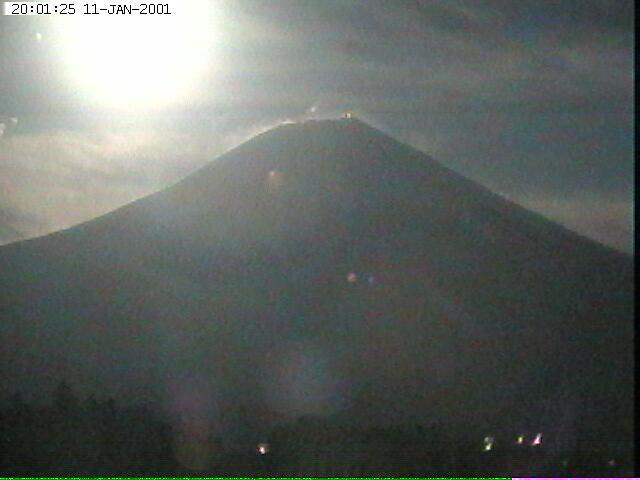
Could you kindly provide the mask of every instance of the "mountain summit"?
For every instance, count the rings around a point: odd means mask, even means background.
[[[372,424],[439,422],[509,432],[541,432],[559,446],[600,439],[632,443],[633,346],[633,266],[630,258],[567,230],[504,199],[355,118],[284,125],[249,140],[169,188],[74,228],[0,248],[0,379],[5,396],[17,390],[32,396],[64,378],[89,390],[109,389],[129,398],[156,397],[167,410],[180,417],[182,397],[204,399],[199,413],[220,425],[221,431],[236,433],[302,415],[321,414]]]

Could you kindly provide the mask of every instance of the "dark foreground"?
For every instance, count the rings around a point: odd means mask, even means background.
[[[200,423],[173,425],[147,407],[121,408],[114,400],[98,401],[92,398],[80,402],[63,387],[58,390],[52,406],[32,407],[15,398],[11,405],[4,409],[0,418],[1,450],[0,476],[46,476],[71,475],[116,476],[123,475],[146,476],[459,476],[597,476],[602,477],[633,476],[633,458],[608,446],[591,443],[573,452],[559,450],[550,439],[534,447],[529,440],[517,445],[515,438],[497,436],[490,451],[484,451],[484,439],[468,432],[453,432],[442,427],[360,428],[319,418],[305,418],[270,429],[268,433],[246,442],[244,447],[230,444]]]

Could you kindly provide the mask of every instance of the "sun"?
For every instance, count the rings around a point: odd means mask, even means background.
[[[216,19],[210,3],[205,0],[190,0],[169,3],[173,10],[171,15],[90,15],[56,16],[56,44],[67,81],[78,94],[93,102],[103,106],[129,109],[156,108],[188,99],[211,66],[215,41]]]

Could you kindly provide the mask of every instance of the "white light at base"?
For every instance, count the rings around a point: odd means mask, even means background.
[[[488,451],[492,450],[494,441],[494,439],[492,436],[488,436],[484,438],[484,451]]]

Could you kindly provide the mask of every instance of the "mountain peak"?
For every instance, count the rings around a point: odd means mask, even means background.
[[[339,393],[345,396],[335,406],[348,405],[376,421],[410,421],[427,417],[504,426],[505,418],[531,425],[550,439],[564,420],[552,399],[571,391],[562,404],[576,423],[592,433],[631,438],[628,419],[632,412],[633,264],[629,259],[612,256],[609,251],[509,202],[446,168],[424,154],[352,117],[283,125],[250,139],[171,187],[93,221],[50,236],[0,249],[0,290],[5,308],[0,309],[0,344],[13,346],[4,354],[0,390],[46,386],[52,380],[45,370],[27,378],[20,366],[37,360],[72,378],[94,378],[101,386],[139,385],[142,372],[154,372],[143,380],[159,391],[173,379],[195,372],[221,385],[220,403],[232,405],[248,392],[256,410],[282,408],[270,392],[279,391],[277,369],[299,358],[300,378],[318,378],[314,365],[322,365],[325,382],[315,390],[325,406]],[[291,389],[284,399],[295,403],[298,389]]]
[[[307,119],[299,121],[287,121],[248,140],[244,143],[250,143],[258,139],[268,138],[274,141],[280,141],[279,135],[300,135],[302,140],[313,141],[312,137],[325,136],[329,137],[334,136],[340,137],[351,136],[354,141],[358,138],[362,139],[366,136],[370,140],[376,137],[380,139],[384,138],[388,140],[396,141],[386,134],[354,116],[346,117],[323,119]]]

